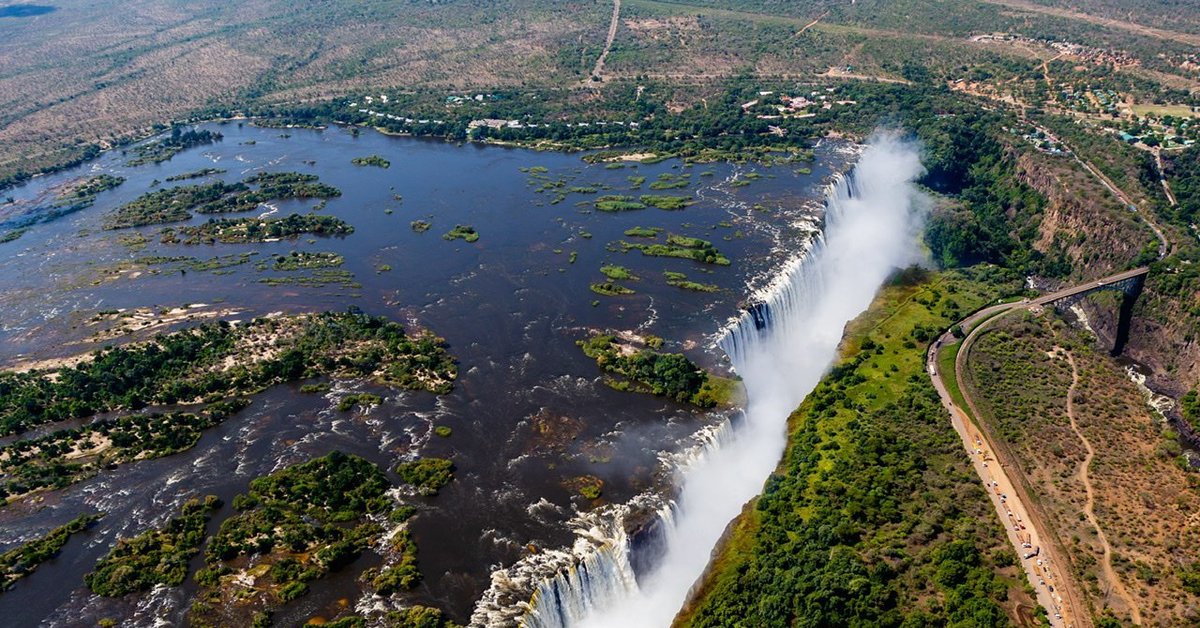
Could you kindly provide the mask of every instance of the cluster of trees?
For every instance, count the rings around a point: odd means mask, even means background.
[[[147,193],[111,212],[104,220],[104,229],[116,229],[189,220],[193,211],[202,214],[215,214],[251,211],[266,201],[305,198],[333,198],[341,195],[341,190],[319,182],[317,175],[284,172],[257,174],[239,183],[214,182],[209,184],[179,186]],[[259,185],[259,190],[252,190],[248,185]]]
[[[94,571],[84,575],[85,584],[95,594],[108,597],[119,597],[130,593],[148,590],[156,585],[179,586],[187,577],[189,559],[198,553],[204,539],[205,528],[213,511],[219,508],[222,502],[211,494],[202,501],[194,498],[184,503],[179,516],[171,518],[163,528],[148,530],[130,539],[119,539],[115,547],[97,563]]]
[[[102,192],[116,188],[125,182],[126,178],[105,174],[90,177],[81,183],[72,186],[64,193],[59,196],[56,204],[60,206],[74,206],[78,208],[88,207],[93,204],[97,195]]]
[[[189,129],[185,130],[180,126],[174,126],[170,136],[133,148],[132,152],[135,157],[126,164],[132,167],[150,163],[157,163],[169,160],[175,155],[191,147],[210,144],[220,141],[223,137],[220,133],[204,130]]]
[[[587,356],[594,359],[603,371],[627,378],[646,391],[656,395],[669,397],[681,402],[690,403],[702,407],[713,407],[717,402],[709,393],[710,375],[682,354],[667,354],[645,349],[627,355],[621,351],[615,336],[608,334],[598,334],[577,342]],[[613,386],[619,389],[629,388],[629,384],[622,382]]]
[[[367,514],[385,514],[394,504],[386,492],[392,485],[377,466],[362,458],[335,451],[325,456],[292,466],[252,481],[247,492],[236,497],[232,504],[239,513],[225,520],[204,550],[206,567],[196,574],[196,579],[204,588],[188,619],[201,625],[220,624],[224,605],[236,592],[227,589],[221,578],[233,571],[229,563],[241,556],[259,556],[271,566],[267,578],[261,580],[256,602],[243,600],[238,612],[244,612],[247,605],[270,608],[304,595],[308,590],[308,583],[355,560],[384,531],[380,526],[367,520]],[[409,562],[415,572],[415,545]]]
[[[87,529],[101,518],[101,514],[79,516],[66,524],[52,530],[46,535],[25,543],[0,555],[0,592],[11,588],[16,581],[35,570],[40,564],[56,556],[66,544],[71,535]]]
[[[80,427],[56,431],[36,439],[17,441],[0,449],[0,500],[40,489],[59,489],[88,478],[109,465],[165,456],[189,449],[197,443],[204,430],[220,423],[249,404],[247,400],[236,398],[211,404],[201,413],[140,414],[99,420]],[[95,455],[83,456],[78,455],[96,449]]]
[[[609,246],[610,250],[625,252],[636,249],[646,256],[683,258],[703,263],[727,266],[731,264],[731,260],[717,250],[710,241],[668,233],[667,244],[655,243],[650,244],[642,243],[633,243],[621,240],[613,243]]]
[[[325,313],[286,319],[259,319],[236,327],[222,321],[158,336],[149,342],[99,350],[77,366],[48,371],[0,372],[0,435],[14,434],[45,423],[121,409],[137,409],[149,404],[170,404],[201,399],[214,400],[305,377],[336,374],[364,377],[373,376],[390,385],[447,393],[458,372],[453,358],[446,352],[443,340],[426,331],[410,335],[397,323],[353,309],[342,313]],[[286,348],[273,358],[257,361],[236,353],[240,338],[271,337]],[[234,367],[218,368],[231,357]]]
[[[332,216],[305,214],[291,214],[281,218],[233,218],[211,219],[207,222],[197,225],[164,230],[161,239],[164,243],[182,243],[192,245],[198,244],[262,242],[268,239],[295,238],[302,234],[331,235],[347,235],[354,232],[354,227],[341,219]]]
[[[451,460],[438,458],[422,458],[397,465],[395,470],[403,482],[414,487],[423,495],[436,495],[453,477],[454,466]]]

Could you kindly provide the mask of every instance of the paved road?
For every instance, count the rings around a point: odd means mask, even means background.
[[[1066,628],[1091,626],[1092,622],[1083,605],[1079,587],[1070,573],[1068,561],[1054,542],[1040,513],[1029,507],[1032,503],[1025,489],[1019,468],[1007,463],[1001,463],[987,434],[972,421],[969,414],[955,404],[938,369],[938,356],[942,347],[957,340],[949,329],[931,346],[927,356],[927,370],[956,431],[971,458],[975,471],[983,483],[1030,584],[1035,589],[1038,602],[1047,610],[1052,626]],[[990,323],[1014,311],[1046,306],[1055,301],[1087,292],[1117,282],[1147,274],[1148,268],[1139,268],[1067,288],[1032,299],[989,306],[967,317],[957,324],[966,335],[955,361],[955,374],[968,409],[976,416],[980,416],[967,388],[962,385],[966,359],[974,342]]]

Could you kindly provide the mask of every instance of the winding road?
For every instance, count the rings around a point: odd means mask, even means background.
[[[1080,587],[1069,570],[1069,562],[1053,538],[1044,516],[1035,506],[1026,489],[1024,477],[1004,443],[993,438],[970,416],[981,416],[966,386],[959,387],[967,409],[957,406],[938,368],[940,351],[955,342],[954,327],[960,328],[966,334],[954,362],[955,382],[964,382],[966,359],[974,343],[989,324],[1013,312],[1044,307],[1054,302],[1148,273],[1148,268],[1138,268],[1070,287],[1032,299],[993,305],[975,312],[947,331],[932,344],[927,355],[927,370],[952,423],[970,457],[976,473],[983,483],[1030,584],[1035,590],[1038,603],[1047,610],[1051,625],[1060,628],[1086,627],[1094,625],[1084,605]]]
[[[604,68],[604,64],[614,42],[619,23],[621,0],[614,0],[612,15],[605,45],[600,55],[597,60],[590,76],[590,80],[597,81],[602,80],[602,75]]]

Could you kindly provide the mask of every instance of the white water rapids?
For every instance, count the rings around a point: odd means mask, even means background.
[[[651,570],[636,577],[630,564],[629,543],[618,521],[609,525],[581,519],[576,556],[583,556],[572,567],[542,581],[520,624],[528,628],[656,628],[669,626],[705,567],[726,526],[758,492],[783,455],[786,419],[814,387],[834,359],[845,325],[865,309],[890,273],[919,260],[918,238],[928,203],[912,183],[923,172],[918,147],[890,133],[879,133],[870,141],[854,169],[831,184],[826,196],[825,228],[806,254],[785,269],[756,306],[729,327],[720,343],[745,383],[748,401],[743,422],[715,431],[698,457],[679,471],[680,494],[674,506],[660,509],[664,548]],[[492,623],[481,615],[476,615],[474,623]]]

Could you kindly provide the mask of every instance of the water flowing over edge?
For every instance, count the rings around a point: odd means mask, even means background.
[[[523,626],[527,628],[557,628],[569,626],[657,626],[669,624],[708,562],[708,552],[745,502],[757,494],[783,452],[785,419],[817,383],[834,356],[845,324],[865,308],[890,271],[917,260],[915,241],[925,205],[910,184],[922,171],[916,147],[893,134],[878,134],[849,174],[837,176],[826,190],[824,228],[816,230],[767,285],[751,290],[751,300],[742,315],[727,322],[714,337],[714,345],[723,350],[745,382],[750,401],[744,413],[738,413],[695,434],[696,444],[675,455],[664,455],[663,464],[677,479],[678,494],[673,500],[650,490],[625,503],[578,514],[569,522],[577,538],[571,548],[537,553],[492,574],[492,585],[477,604],[470,626]],[[637,529],[637,539],[629,538],[630,529]]]

